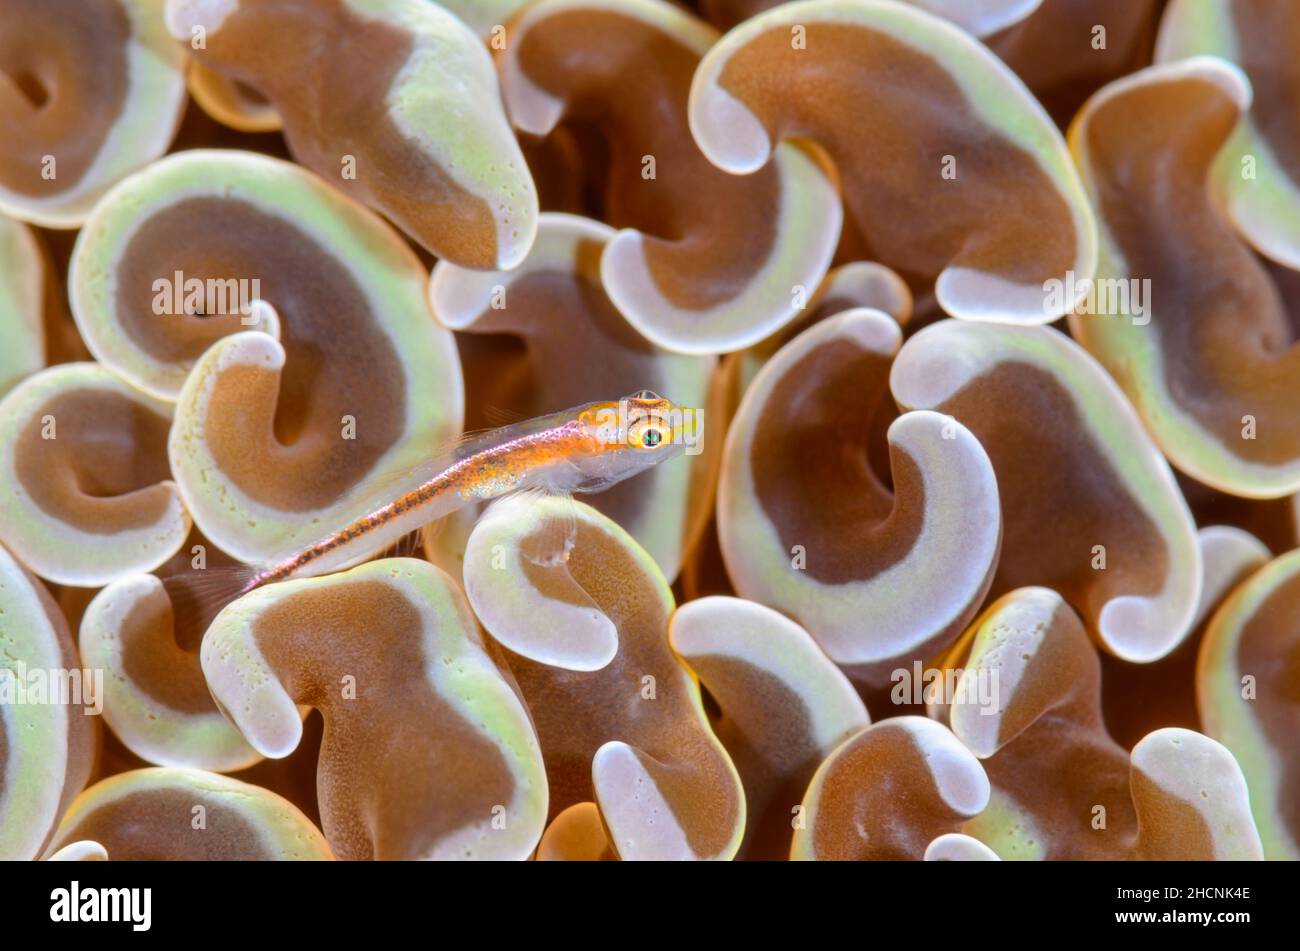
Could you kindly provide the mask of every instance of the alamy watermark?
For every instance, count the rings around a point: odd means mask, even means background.
[[[180,316],[185,315],[207,317],[237,316],[246,327],[261,323],[264,318],[260,278],[247,279],[186,277],[182,271],[176,270],[172,277],[158,277],[152,284],[153,293],[152,308],[156,316]]]
[[[151,930],[152,889],[148,887],[123,887],[117,888],[81,886],[79,881],[73,880],[67,888],[56,888],[51,893],[50,921],[58,923],[72,923],[83,922],[102,923],[121,922],[130,924],[133,931],[140,932]]]
[[[44,668],[28,667],[24,661],[17,661],[10,667],[0,667],[0,706],[47,705],[81,706],[85,715],[99,715],[103,708],[104,672],[102,668]]]
[[[653,405],[645,405],[643,401],[624,397],[619,401],[617,409],[610,407],[597,410],[595,416],[604,431],[604,441],[610,445],[626,444],[651,449],[660,444],[675,441],[683,447],[686,455],[698,455],[703,451],[702,442],[704,414],[702,409],[674,406],[666,400],[655,400]]]
[[[1144,326],[1151,321],[1151,282],[1149,278],[1085,278],[1079,279],[1072,270],[1067,270],[1064,280],[1052,277],[1043,283],[1045,313],[1054,317],[1068,314],[1128,318],[1136,326]]]
[[[928,704],[940,706],[967,705],[977,707],[981,715],[993,715],[999,711],[999,671],[994,668],[925,668],[920,660],[913,662],[911,668],[897,668],[891,672],[890,679],[894,685],[890,692],[891,701],[896,705],[913,704]]]

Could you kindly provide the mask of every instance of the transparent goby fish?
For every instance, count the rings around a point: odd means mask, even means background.
[[[699,409],[678,406],[646,389],[617,401],[594,402],[466,437],[401,477],[411,487],[356,519],[274,563],[217,573],[201,572],[164,579],[173,600],[206,620],[227,601],[274,582],[323,574],[343,568],[464,507],[524,490],[560,496],[598,492],[681,454],[698,452],[703,425]]]

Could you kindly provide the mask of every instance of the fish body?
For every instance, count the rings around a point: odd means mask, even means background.
[[[431,461],[420,468],[429,475],[415,486],[323,538],[252,574],[236,596],[275,582],[331,572],[465,506],[528,489],[559,495],[599,491],[690,449],[702,429],[698,410],[680,407],[646,390],[616,402],[596,402],[479,434],[461,443],[445,459]]]

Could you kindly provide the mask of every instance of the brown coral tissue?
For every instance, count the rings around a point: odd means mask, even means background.
[[[0,860],[1299,860],[1300,840],[1300,2],[1281,0],[0,0]]]

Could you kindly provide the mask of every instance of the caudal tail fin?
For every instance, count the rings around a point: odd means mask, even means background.
[[[237,564],[190,570],[161,578],[163,586],[171,601],[175,629],[179,634],[183,632],[197,643],[220,611],[246,591],[249,583],[259,570],[251,565]]]

